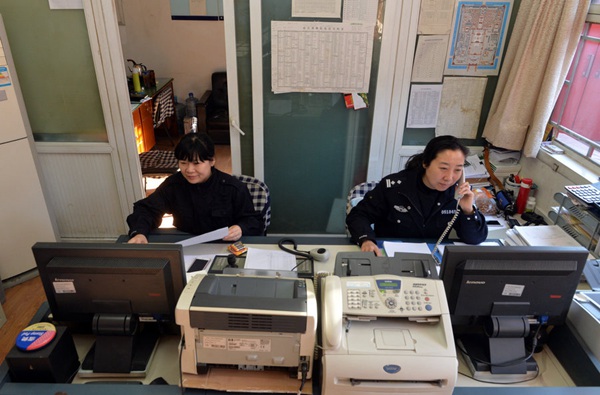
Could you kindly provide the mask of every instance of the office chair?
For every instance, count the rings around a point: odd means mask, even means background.
[[[347,197],[346,216],[357,203],[364,197],[366,193],[372,190],[379,183],[376,181],[371,181],[369,182],[365,182],[355,185],[349,192]]]
[[[230,128],[228,106],[227,77],[226,72],[214,72],[211,77],[212,89],[205,92],[197,103],[198,132],[203,132],[208,134],[215,144],[230,144]]]
[[[174,151],[155,150],[151,150],[139,154],[141,170],[143,181],[144,191],[146,191],[146,177],[151,176],[169,175],[177,173],[179,171],[178,162],[174,155]]]
[[[264,222],[264,235],[267,235],[267,229],[270,224],[271,212],[270,194],[269,189],[265,183],[253,177],[244,175],[233,175],[246,185],[252,198],[255,208],[255,210],[261,212]]]

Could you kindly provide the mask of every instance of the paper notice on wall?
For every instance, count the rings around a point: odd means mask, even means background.
[[[299,92],[352,93],[368,93],[371,67],[373,44],[373,28],[361,24],[272,21],[272,89],[274,93]]]
[[[482,103],[487,81],[487,78],[451,77],[445,77],[443,85],[438,120],[436,128],[436,136],[445,135],[452,135],[458,138],[474,139],[477,135]]]
[[[292,0],[292,17],[324,18],[341,18],[342,1],[340,0]]]
[[[413,67],[411,79],[412,82],[434,82],[441,83],[443,79],[443,73],[445,65],[446,54],[449,36],[447,35],[433,35],[431,36],[419,36]]]
[[[343,10],[343,22],[359,22],[374,25],[377,19],[378,0],[345,0]]]
[[[432,85],[413,85],[411,87],[407,119],[407,128],[433,128],[436,126],[442,88],[442,84]]]
[[[421,0],[418,28],[418,34],[449,34],[451,30],[453,12],[455,0]]]

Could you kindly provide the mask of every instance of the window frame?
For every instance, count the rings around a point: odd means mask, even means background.
[[[551,120],[548,123],[552,130],[552,139],[553,143],[563,148],[566,154],[571,157],[579,163],[587,167],[600,168],[600,159],[593,160],[594,153],[597,158],[600,153],[600,143],[597,143]],[[582,32],[581,40],[596,42],[600,43],[600,38],[592,37],[587,36],[590,29],[590,23],[600,24],[600,4],[592,4],[586,18],[586,24]],[[580,143],[584,144],[587,148],[586,153],[583,154],[557,139],[560,134],[566,135]],[[567,85],[569,90],[577,66],[571,68],[571,73],[565,79],[563,86]],[[575,62],[578,62],[578,58],[585,45],[580,44],[577,50]],[[563,115],[562,111],[566,105],[567,99],[563,103],[563,108],[559,117],[560,120]],[[595,1],[600,3],[600,0]]]

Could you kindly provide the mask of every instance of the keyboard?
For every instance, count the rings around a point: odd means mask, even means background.
[[[600,204],[600,183],[594,183],[596,184],[579,185],[565,186],[565,189],[579,200],[588,205],[596,204]]]

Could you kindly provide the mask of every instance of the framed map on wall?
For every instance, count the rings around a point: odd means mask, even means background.
[[[457,1],[451,37],[448,48],[446,65],[444,75],[451,75],[486,76],[498,74],[510,15],[513,7],[512,0],[504,1]]]

